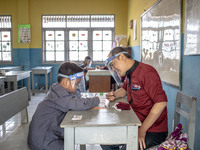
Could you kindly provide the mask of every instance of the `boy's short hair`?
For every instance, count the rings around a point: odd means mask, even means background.
[[[62,74],[67,75],[67,76],[72,75],[76,73],[84,71],[83,70],[83,69],[75,63],[73,62],[65,61],[67,62],[63,62],[60,66],[57,73],[60,74],[58,73]],[[63,79],[63,77],[59,76],[58,76],[57,80],[59,84]]]
[[[86,56],[84,60],[84,61],[88,60],[91,61],[91,57],[90,56]]]
[[[112,56],[121,52],[128,52],[122,47],[116,47],[112,49],[109,54],[110,55]],[[128,59],[132,59],[132,58],[128,53],[124,53],[124,54]]]

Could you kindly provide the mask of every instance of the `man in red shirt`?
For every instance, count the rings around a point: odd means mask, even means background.
[[[138,134],[138,145],[140,150],[148,148],[161,143],[165,140],[168,134],[167,109],[167,98],[162,86],[160,78],[156,70],[152,66],[133,60],[129,54],[121,47],[115,47],[109,54],[109,58],[107,59],[107,63],[108,67],[121,76],[127,76],[122,87],[114,92],[109,92],[106,96],[108,100],[113,101],[117,98],[121,97],[125,97],[127,94],[127,100],[134,111],[142,123],[143,124],[139,127]],[[100,145],[105,150],[119,150],[122,146],[121,150],[125,150],[125,145]]]

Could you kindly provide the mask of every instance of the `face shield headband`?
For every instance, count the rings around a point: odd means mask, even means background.
[[[84,76],[84,72],[79,72],[72,75],[70,75],[68,76],[60,73],[57,75],[65,78],[69,78],[70,80],[79,79],[77,78],[82,78]]]
[[[114,55],[106,59],[105,63],[108,68],[111,69],[111,65],[110,67],[112,60],[113,62],[113,58],[114,59],[120,55],[121,54],[128,54],[128,52],[121,52],[119,53]]]

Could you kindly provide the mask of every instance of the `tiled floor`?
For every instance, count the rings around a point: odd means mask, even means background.
[[[29,123],[25,124],[21,124],[21,118],[20,114],[18,114],[16,115],[7,121],[5,123],[5,129],[3,132],[3,125],[0,126],[0,150],[30,150],[27,145],[27,138]],[[31,120],[34,113],[37,107],[37,106],[44,97],[46,95],[43,93],[38,93],[31,97],[31,99],[28,109],[29,121]],[[98,145],[87,145],[86,149],[89,150],[101,150],[100,146]],[[77,146],[76,150],[79,150],[79,146]]]

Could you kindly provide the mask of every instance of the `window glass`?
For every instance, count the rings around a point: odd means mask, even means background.
[[[6,61],[11,61],[11,52],[3,52],[3,60]]]
[[[69,31],[69,40],[78,40],[78,31]]]
[[[93,41],[93,50],[102,50],[102,41]]]
[[[103,50],[111,50],[112,48],[112,41],[103,41]]]
[[[49,61],[54,61],[54,57],[55,53],[53,52],[46,52],[46,60]]]
[[[56,40],[64,40],[64,31],[56,31]]]
[[[54,42],[46,42],[46,50],[53,51],[54,49]]]
[[[100,61],[104,62],[107,57],[108,52],[112,49],[112,44],[114,39],[113,35],[114,31],[114,15],[42,15],[42,24],[43,42],[42,40],[43,46],[43,62],[59,62],[68,60],[73,61],[77,61],[81,64],[86,56],[90,56],[93,61]],[[7,40],[3,42],[8,42]]]
[[[102,51],[93,51],[93,60],[98,61],[102,61]]]
[[[78,41],[70,41],[69,44],[69,49],[72,50],[78,50]]]
[[[46,40],[54,40],[54,31],[46,31]]]
[[[88,40],[88,31],[79,31],[79,40]]]
[[[58,51],[62,50],[63,52],[64,48],[64,42],[56,42],[56,50]]]
[[[88,54],[88,52],[86,51],[80,51],[79,54],[79,60],[82,61],[83,61]]]
[[[79,41],[79,50],[88,50],[88,45],[87,41]]]
[[[112,40],[112,32],[110,31],[103,31],[103,40]]]
[[[10,39],[10,32],[6,32],[2,31],[2,41],[10,41],[11,37]]]
[[[64,51],[58,51],[60,52],[56,52],[56,61],[64,61]]]
[[[68,56],[70,56],[70,60],[78,60],[78,51],[70,51],[70,55]]]

